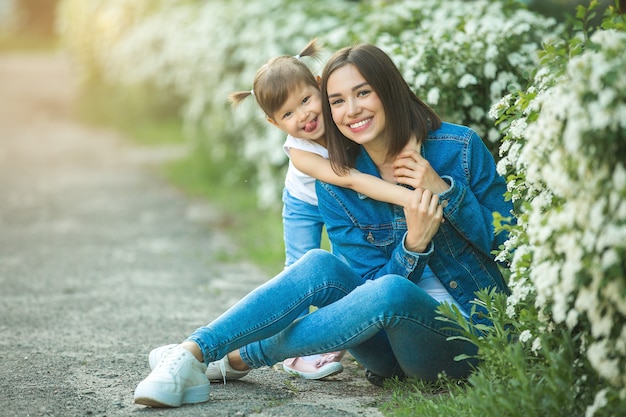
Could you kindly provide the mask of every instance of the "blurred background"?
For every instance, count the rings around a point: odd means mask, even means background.
[[[81,99],[77,106],[77,114],[82,120],[116,127],[145,142],[186,141],[194,148],[194,162],[201,167],[226,165],[230,168],[221,177],[226,187],[245,182],[253,191],[259,207],[279,207],[286,162],[282,149],[283,134],[263,121],[263,116],[251,101],[234,112],[227,106],[225,96],[232,91],[250,88],[256,69],[273,56],[284,54],[294,55],[313,37],[319,37],[330,51],[354,42],[374,42],[390,53],[415,91],[449,121],[470,125],[484,138],[496,155],[500,135],[487,115],[489,108],[511,88],[523,85],[537,62],[536,52],[545,38],[557,36],[582,0],[452,1],[441,4],[437,1],[322,0],[314,3],[295,0],[233,1],[217,0],[0,0],[0,51],[60,51],[70,59],[80,79]],[[313,71],[320,73],[322,62],[310,62]]]

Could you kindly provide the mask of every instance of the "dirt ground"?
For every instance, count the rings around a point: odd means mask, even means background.
[[[154,167],[166,159],[180,154],[180,149],[164,148],[141,149],[128,143],[115,132],[82,125],[71,117],[77,84],[65,56],[58,54],[0,55],[0,416],[123,416],[127,415],[190,416],[381,416],[376,407],[389,393],[366,382],[363,369],[348,357],[343,360],[346,371],[325,381],[307,381],[291,377],[278,369],[255,370],[242,380],[212,385],[210,402],[176,409],[151,409],[132,403],[134,386],[148,374],[147,354],[154,346],[181,341],[197,327],[212,319],[266,278],[255,266],[242,262],[223,264],[221,254],[234,246],[218,227],[223,216],[206,202],[192,200],[160,179]]]

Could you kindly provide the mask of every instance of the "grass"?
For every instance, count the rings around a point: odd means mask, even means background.
[[[453,416],[469,416],[473,414],[471,408],[466,401],[461,400],[467,388],[467,383],[463,381],[454,381],[444,378],[434,382],[427,382],[411,379],[402,382],[394,381],[386,382],[385,387],[392,390],[391,399],[380,407],[382,412],[387,416],[402,417],[418,416],[423,417],[438,417],[446,415]]]

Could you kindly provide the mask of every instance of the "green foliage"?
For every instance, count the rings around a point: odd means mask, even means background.
[[[608,10],[601,26],[597,29],[589,25],[599,5],[593,0],[587,8],[578,8],[578,22],[571,37],[547,43],[541,55],[541,61],[528,88],[508,95],[491,111],[505,135],[499,169],[508,180],[510,197],[516,202],[518,225],[512,228],[507,251],[500,256],[511,261],[511,293],[506,302],[507,317],[500,317],[518,343],[491,349],[487,340],[473,340],[480,346],[481,366],[469,381],[468,399],[476,404],[486,404],[486,398],[503,398],[507,392],[516,394],[506,398],[513,406],[498,405],[502,415],[622,415],[625,407],[624,370],[623,328],[626,321],[620,307],[625,301],[624,229],[626,214],[621,207],[626,195],[624,156],[626,125],[616,108],[626,108],[625,78],[623,74],[626,41],[622,17]],[[489,355],[501,356],[506,362],[498,365]],[[533,409],[524,406],[525,400],[534,405]],[[532,340],[530,349],[523,343]]]
[[[486,309],[489,317],[495,324],[491,327],[472,324],[459,313],[448,306],[441,306],[440,313],[445,320],[461,327],[461,338],[468,340],[479,347],[480,366],[469,378],[466,393],[457,400],[464,403],[472,411],[467,415],[502,416],[583,415],[587,404],[593,401],[594,392],[584,387],[588,383],[596,384],[598,380],[590,380],[587,376],[590,368],[588,363],[578,358],[580,342],[563,326],[546,331],[545,324],[537,320],[537,313],[532,304],[523,304],[516,315],[509,315],[508,299],[505,295],[484,290],[477,294],[476,304]]]

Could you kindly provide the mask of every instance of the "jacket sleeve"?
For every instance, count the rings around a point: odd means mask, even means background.
[[[444,207],[444,217],[460,234],[466,240],[489,257],[493,257],[490,253],[507,239],[506,233],[494,234],[493,213],[498,211],[503,217],[511,216],[512,203],[504,200],[503,196],[506,191],[506,184],[503,178],[496,172],[496,165],[492,155],[477,134],[472,131],[463,168],[468,174],[468,180],[467,184],[458,181],[442,172],[440,174],[444,180],[450,184],[450,189],[439,195],[440,202]]]
[[[394,237],[393,230],[382,228],[371,228],[357,224],[357,220],[349,211],[335,192],[336,187],[317,180],[317,191],[319,208],[327,228],[327,232],[332,244],[333,253],[339,257],[350,266],[365,279],[375,279],[388,274],[393,274],[403,276],[415,282],[419,281],[434,248],[432,242],[425,253],[416,253],[408,251],[405,247],[404,242],[405,234],[400,245],[393,241]],[[367,205],[388,204],[369,200],[360,202]],[[342,198],[344,193],[353,193],[352,191],[342,190]]]

